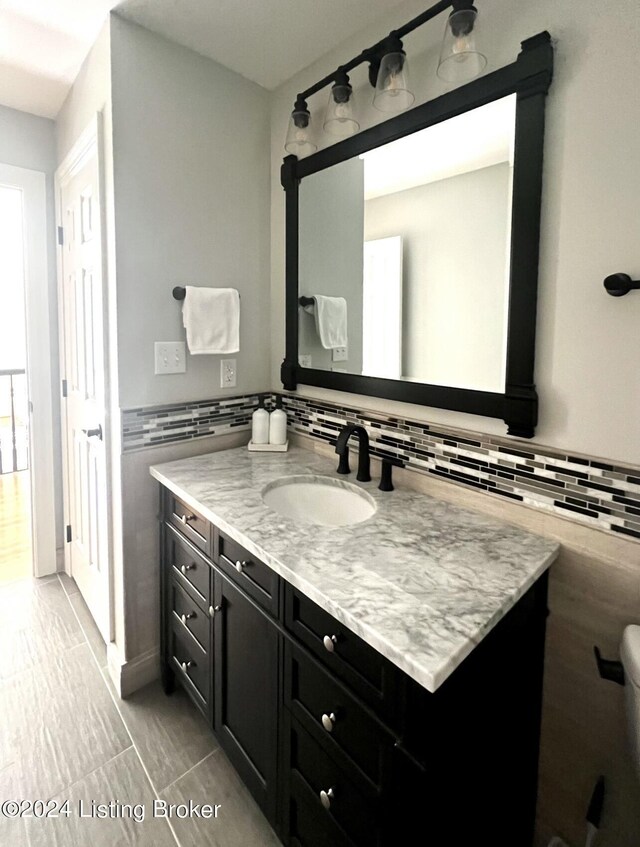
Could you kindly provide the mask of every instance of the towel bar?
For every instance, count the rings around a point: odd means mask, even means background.
[[[301,296],[299,298],[299,304],[304,307],[313,305],[314,301],[313,297]]]
[[[615,273],[604,279],[604,286],[608,294],[618,297],[623,296],[633,290],[640,289],[640,280],[633,281],[629,275],[622,273]]]

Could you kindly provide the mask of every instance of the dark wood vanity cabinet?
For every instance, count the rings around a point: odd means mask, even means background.
[[[277,610],[278,590],[271,596],[256,584],[256,571],[267,567],[262,563],[256,564],[236,542],[225,545],[226,539],[192,510],[185,510],[175,496],[165,491],[163,497],[162,625],[162,676],[165,692],[170,693],[178,681],[209,722],[225,752],[272,825],[276,823],[277,788],[278,694],[280,636],[275,621],[263,608]],[[205,558],[194,545],[193,533],[182,535],[183,523],[175,521],[176,503],[178,514],[195,515],[186,527],[197,521],[199,549],[211,551],[212,559]],[[225,556],[224,572],[215,563],[220,549],[229,552],[230,547],[237,558],[233,562]]]
[[[208,720],[223,749],[285,845],[293,847],[386,847],[399,844],[471,844],[488,833],[494,845],[529,847],[533,840],[546,609],[547,579],[544,574],[434,693],[429,692],[246,550],[162,488],[162,677],[167,694],[179,683]]]

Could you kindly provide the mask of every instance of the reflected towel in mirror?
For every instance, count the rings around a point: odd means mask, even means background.
[[[315,315],[316,330],[323,348],[328,350],[348,346],[347,327],[347,303],[345,298],[320,295],[312,295],[313,304],[302,307],[307,313]]]

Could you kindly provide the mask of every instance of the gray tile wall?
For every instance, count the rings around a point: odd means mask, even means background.
[[[469,433],[375,412],[363,411],[350,406],[291,395],[282,395],[291,431],[333,443],[341,426],[348,422],[364,425],[370,436],[372,455],[394,459],[401,466],[421,473],[430,474],[482,490],[489,494],[514,500],[614,532],[640,539],[640,468],[610,464],[599,460],[479,433]],[[232,431],[250,430],[252,412],[257,405],[258,394],[185,404],[125,410],[123,414],[123,442],[125,451]],[[268,394],[268,402],[273,403],[275,395]]]

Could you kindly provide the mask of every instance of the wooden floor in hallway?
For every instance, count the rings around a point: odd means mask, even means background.
[[[30,514],[30,480],[29,471],[19,471],[0,475],[0,583],[8,582],[32,576],[32,556]]]

